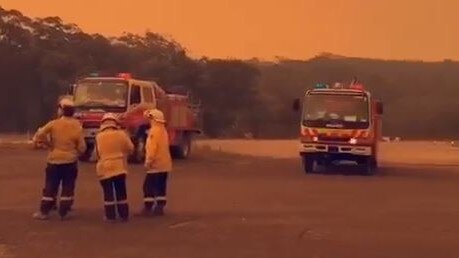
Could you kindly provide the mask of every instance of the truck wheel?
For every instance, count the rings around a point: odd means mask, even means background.
[[[178,159],[186,159],[190,156],[192,147],[192,141],[190,135],[186,134],[185,133],[182,137],[180,144],[177,146],[173,146],[171,150],[173,158]]]
[[[143,163],[145,160],[146,152],[145,154],[146,136],[142,134],[136,137],[134,141],[134,152],[132,156],[131,157],[131,162],[136,163]]]
[[[303,168],[305,173],[314,173],[316,168],[316,162],[314,158],[309,156],[302,156],[302,160]]]
[[[83,162],[87,162],[90,161],[92,154],[94,151],[94,147],[96,147],[92,144],[87,144],[87,147],[84,153],[79,156],[79,161]]]
[[[373,157],[367,157],[369,158],[365,158],[361,164],[362,166],[362,173],[369,176],[374,175],[377,171],[377,163],[375,158]]]

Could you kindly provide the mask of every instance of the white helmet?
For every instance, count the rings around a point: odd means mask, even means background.
[[[166,121],[163,112],[157,109],[150,109],[152,110],[147,110],[144,112],[144,116],[149,119],[160,123],[165,123]]]
[[[73,116],[75,111],[74,108],[75,107],[74,104],[73,100],[68,98],[69,97],[64,97],[60,99],[58,103],[58,108],[57,113],[58,117],[65,116],[69,117]],[[68,114],[63,114],[66,113]]]
[[[108,113],[104,114],[102,118],[101,123],[104,123],[106,121],[114,121],[115,123],[119,123],[118,117],[115,114],[111,113]]]
[[[112,113],[106,113],[102,118],[100,127],[100,131],[102,131],[108,128],[118,129],[119,127],[119,121],[116,115]]]
[[[74,107],[74,103],[71,99],[67,98],[62,98],[59,102],[59,107],[61,107],[61,108],[65,106],[68,107]]]

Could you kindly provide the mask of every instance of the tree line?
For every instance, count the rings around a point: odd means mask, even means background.
[[[184,46],[172,39],[153,32],[147,32],[142,35],[126,33],[118,37],[106,37],[99,34],[87,34],[76,25],[66,23],[58,17],[51,17],[32,19],[15,10],[6,10],[0,7],[0,117],[0,132],[22,132],[35,129],[54,114],[57,97],[67,91],[69,85],[78,79],[91,73],[114,74],[128,71],[138,78],[155,80],[165,89],[185,88],[201,101],[205,134],[211,137],[240,137],[248,134],[261,138],[275,138],[294,137],[298,134],[299,116],[291,110],[292,99],[299,97],[316,82],[346,80],[356,76],[379,98],[385,103],[386,109],[384,130],[386,134],[414,138],[451,138],[456,136],[459,129],[458,112],[455,107],[459,93],[459,63],[450,60],[434,63],[427,63],[416,61],[389,61],[339,57],[325,53],[309,60],[296,60],[280,59],[275,62],[265,62],[257,60],[215,59],[208,58],[194,59],[189,56]]]

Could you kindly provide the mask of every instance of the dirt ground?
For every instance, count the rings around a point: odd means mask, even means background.
[[[450,142],[422,141],[404,141],[402,142],[381,142],[380,147],[381,151],[378,159],[382,162],[386,163],[391,163],[421,165],[455,165],[459,166],[459,148],[452,146]],[[259,157],[282,158],[297,158],[299,145],[297,140],[204,140],[199,142],[199,147],[209,149],[220,152],[224,152]]]
[[[43,181],[44,153],[13,146],[0,147],[0,257],[71,257],[159,257],[171,258],[194,257],[198,258],[257,257],[367,258],[372,257],[397,258],[459,258],[459,177],[458,164],[459,150],[443,144],[435,145],[427,143],[391,143],[382,146],[382,168],[377,176],[369,177],[345,173],[354,171],[352,167],[335,168],[323,174],[305,175],[300,168],[296,152],[296,143],[292,141],[263,141],[215,142],[200,142],[200,150],[189,160],[176,163],[170,180],[168,214],[162,218],[132,218],[128,224],[105,224],[102,220],[102,195],[94,171],[94,164],[81,164],[77,188],[75,210],[70,221],[59,221],[56,215],[49,221],[33,221],[30,216],[38,206]],[[144,174],[141,166],[133,166],[128,180],[130,208],[134,212],[141,207],[141,187]],[[238,151],[252,156],[238,155]]]

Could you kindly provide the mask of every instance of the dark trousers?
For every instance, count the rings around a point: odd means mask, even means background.
[[[59,206],[59,212],[60,216],[65,216],[68,212],[73,204],[74,198],[74,194],[75,186],[78,170],[76,161],[75,163],[61,164],[48,164],[46,168],[45,186],[43,190],[43,195],[41,203],[40,209],[43,214],[48,214],[53,207],[56,203],[56,197],[58,193],[60,185],[62,186]]]
[[[161,173],[148,173],[145,178],[143,187],[144,195],[144,201],[145,209],[151,210],[155,202],[157,208],[161,209],[165,206],[167,201],[166,196],[167,186],[168,172],[163,172]]]
[[[104,197],[104,201],[105,215],[108,220],[116,220],[116,210],[120,218],[124,220],[127,220],[129,216],[129,207],[127,202],[126,179],[126,174],[122,174],[117,176],[102,180],[100,182],[103,189]]]

